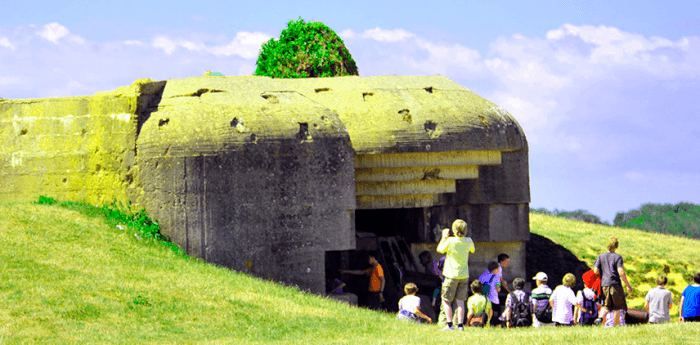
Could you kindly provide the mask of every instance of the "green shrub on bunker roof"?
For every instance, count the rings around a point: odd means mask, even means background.
[[[321,22],[306,22],[302,19],[288,22],[286,29],[281,32],[279,40],[271,39],[262,45],[261,51],[256,63],[257,67],[254,75],[278,78],[292,78],[325,77],[353,75],[359,75],[356,64],[343,42],[336,33]]]

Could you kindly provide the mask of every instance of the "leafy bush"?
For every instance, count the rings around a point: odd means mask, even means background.
[[[651,203],[643,204],[640,208],[631,210],[627,212],[621,212],[617,213],[613,223],[617,226],[655,232],[670,234],[700,239],[700,205],[685,202],[681,202],[675,205],[669,204],[655,204]]]
[[[585,210],[580,209],[573,211],[569,211],[559,210],[555,208],[554,211],[550,211],[545,208],[541,208],[537,209],[531,209],[530,212],[539,214],[550,215],[568,219],[579,220],[589,223],[595,224],[610,225],[610,224],[606,222],[602,222],[598,216],[592,214]]]
[[[257,68],[254,75],[282,78],[329,77],[333,76],[358,75],[357,66],[343,42],[337,34],[321,22],[311,22],[305,23],[303,19],[288,22],[287,28],[281,32],[279,40],[271,39],[262,46],[257,62]]]

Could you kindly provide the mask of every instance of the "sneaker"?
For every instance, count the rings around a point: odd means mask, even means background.
[[[594,325],[601,325],[603,320],[600,318],[596,318],[594,321]]]
[[[444,331],[453,331],[456,329],[452,326],[453,327],[449,326],[444,326],[446,327],[441,330]]]
[[[464,327],[459,327],[458,326],[457,331],[461,331],[459,332],[464,331]]]

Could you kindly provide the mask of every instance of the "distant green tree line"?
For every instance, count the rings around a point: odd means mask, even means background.
[[[560,217],[570,219],[579,220],[590,223],[594,224],[611,225],[607,222],[602,222],[598,216],[592,214],[585,210],[580,209],[573,211],[569,211],[559,210],[555,208],[553,211],[550,211],[545,208],[540,208],[538,209],[531,209],[530,212],[535,213]]]
[[[682,236],[692,238],[700,239],[700,205],[696,205],[688,202],[681,202],[675,205],[669,204],[659,204],[647,203],[636,209],[626,212],[621,212],[617,213],[614,221],[615,226],[630,228],[634,228],[642,230]]]
[[[681,236],[691,238],[700,239],[700,205],[696,205],[688,202],[681,202],[677,204],[661,204],[647,203],[636,209],[631,210],[627,212],[621,212],[617,213],[612,225],[627,228],[632,228],[650,232],[656,232]],[[550,215],[570,219],[579,220],[593,224],[610,225],[608,222],[602,222],[598,216],[592,214],[585,210],[567,211],[555,209],[551,212],[545,208],[539,208],[537,209],[531,209],[531,213]]]

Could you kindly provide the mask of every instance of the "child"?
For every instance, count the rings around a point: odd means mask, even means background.
[[[413,283],[407,283],[404,288],[406,295],[399,300],[399,311],[396,319],[406,320],[414,322],[420,322],[420,318],[427,320],[428,323],[432,323],[432,319],[420,311],[420,305],[421,301],[419,297],[415,296],[419,288]]]
[[[501,322],[497,319],[499,316],[499,310],[500,310],[498,293],[500,292],[500,282],[498,279],[497,274],[500,268],[500,266],[496,261],[488,263],[487,270],[477,279],[482,283],[483,287],[488,285],[488,294],[484,297],[487,297],[492,305],[493,317],[491,320],[493,326],[499,326]]]
[[[575,276],[568,272],[563,278],[562,285],[559,285],[553,292],[550,298],[550,302],[549,302],[553,309],[552,319],[556,326],[573,326],[574,322],[573,311],[573,306],[581,308],[572,289],[575,283]]]
[[[645,304],[644,309],[648,312],[649,318],[649,323],[666,323],[670,322],[670,309],[673,303],[672,298],[672,293],[668,290],[664,289],[668,281],[666,275],[661,275],[656,278],[657,287],[650,290],[645,297]]]
[[[598,296],[594,287],[600,284],[600,281],[596,275],[591,270],[583,274],[584,289],[577,292],[577,301],[581,308],[577,307],[574,312],[574,317],[578,324],[588,326],[593,325],[595,320],[598,316],[598,305],[597,307]]]
[[[473,294],[467,301],[468,312],[466,322],[467,326],[482,327],[487,324],[493,313],[491,303],[482,293],[483,291],[483,285],[479,280],[475,280],[469,285]]]
[[[514,292],[509,293],[506,299],[505,304],[506,308],[504,312],[507,328],[518,327],[529,327],[532,323],[530,296],[527,292],[523,290],[526,281],[522,278],[516,278],[513,282]]]

